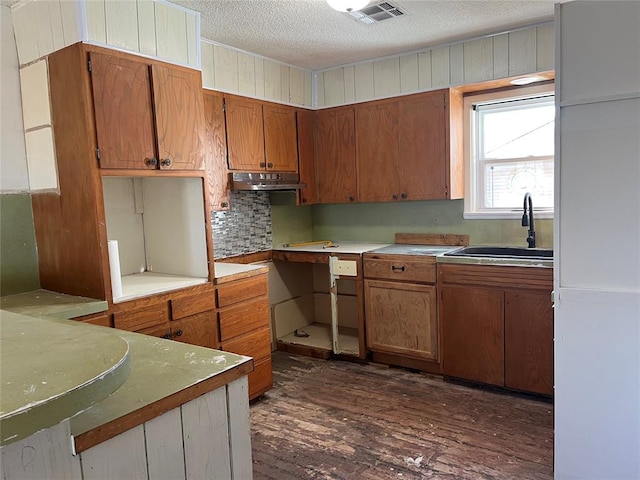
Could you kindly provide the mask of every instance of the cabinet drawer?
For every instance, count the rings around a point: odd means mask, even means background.
[[[267,327],[269,323],[269,309],[268,300],[264,297],[255,301],[246,302],[236,306],[233,306],[219,312],[220,328],[220,333],[221,341],[226,341],[236,336],[244,334],[263,327]]]
[[[108,327],[112,327],[111,316],[107,314],[95,314],[79,317],[74,318],[74,320],[92,324],[97,325]]]
[[[175,320],[207,311],[215,309],[215,298],[213,292],[202,292],[183,296],[177,298],[173,298],[170,300],[171,306],[172,319]]]
[[[222,307],[260,296],[267,295],[267,275],[262,275],[237,281],[219,286],[217,291],[218,307]]]
[[[252,399],[260,395],[272,387],[272,362],[270,356],[262,359],[254,360],[254,371],[248,375],[249,391],[249,399]]]
[[[364,273],[366,278],[372,278],[394,280],[408,281],[430,283],[435,283],[436,277],[436,265],[432,262],[408,260],[400,258],[392,259],[364,259]]]
[[[267,327],[254,333],[249,334],[230,341],[222,342],[222,350],[242,355],[250,356],[257,359],[271,355],[271,346],[270,331]]]
[[[144,307],[114,313],[114,324],[115,328],[131,331],[136,331],[151,327],[156,326],[169,321],[169,306],[167,302],[162,302]]]

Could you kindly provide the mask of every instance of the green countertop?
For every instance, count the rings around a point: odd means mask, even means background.
[[[129,374],[130,368],[129,346],[126,340],[108,330],[85,325],[80,322],[35,318],[0,310],[0,444],[4,445],[25,438],[38,431],[56,424],[99,402],[123,385]]]
[[[33,317],[41,317],[67,319],[73,318],[100,312],[107,311],[108,305],[106,301],[63,294],[41,289],[23,293],[0,297],[0,309]]]
[[[206,381],[242,365],[247,366],[247,372],[251,370],[251,357],[244,356],[131,332],[117,331],[120,336],[129,343],[131,354],[131,372],[125,383],[109,397],[71,419],[71,433],[76,437],[109,423],[133,414],[140,418],[145,416],[139,414],[139,410]],[[85,449],[81,445],[79,450]]]

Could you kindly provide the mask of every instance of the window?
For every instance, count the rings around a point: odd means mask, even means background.
[[[554,194],[554,130],[555,110],[553,84],[465,97],[465,147],[467,159],[466,164],[465,218],[519,218],[522,214],[524,194],[528,192],[532,195],[535,212],[540,216],[549,218],[553,216]]]

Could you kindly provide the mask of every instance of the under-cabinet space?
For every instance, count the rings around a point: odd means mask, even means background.
[[[303,260],[282,261],[274,260],[270,280],[270,295],[272,326],[274,333],[274,341],[278,349],[323,358],[327,358],[335,354],[364,358],[366,354],[364,347],[364,341],[361,262],[359,255],[353,258],[347,255],[339,257],[356,263],[357,276],[336,278],[336,307],[334,312],[332,305],[330,282],[330,271],[328,263],[308,263]],[[318,256],[301,254],[300,259],[305,258],[309,261],[327,262],[329,255]],[[334,313],[336,318],[337,336],[337,343],[334,345],[333,326],[333,317]],[[298,255],[287,253],[288,258]]]
[[[111,243],[110,265],[112,276],[113,303],[208,282],[209,276],[205,220],[203,216],[204,196],[202,178],[120,177],[102,177],[107,233],[109,241],[117,241],[117,246]]]

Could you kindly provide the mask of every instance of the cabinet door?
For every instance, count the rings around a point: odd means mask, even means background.
[[[298,204],[308,205],[316,203],[315,171],[314,173],[315,161],[314,129],[316,115],[313,111],[299,109],[296,114],[298,135],[298,145],[299,165],[300,181],[306,184],[306,187],[298,190]]]
[[[316,135],[316,165],[315,172],[318,203],[347,203],[356,201],[355,131],[354,108],[343,108],[318,111]]]
[[[157,169],[157,157],[149,69],[149,64],[124,58],[90,52],[93,101],[94,105],[98,146],[100,154],[100,167],[105,168],[138,169]]]
[[[294,108],[282,106],[263,105],[264,137],[264,146],[266,165],[267,171],[282,172],[298,172],[298,159],[297,138],[296,113]]]
[[[443,332],[442,343],[443,373],[447,375],[464,379],[502,386],[504,385],[504,295],[502,290],[471,287],[445,286],[441,288],[441,295],[439,307]]]
[[[507,387],[548,395],[553,395],[553,313],[550,291],[536,292],[525,292],[505,291],[505,383]]]
[[[211,211],[229,210],[230,187],[228,177],[227,161],[226,130],[224,115],[224,99],[221,93],[204,91],[204,102],[207,148],[206,153],[207,179],[209,187],[209,206]]]
[[[447,124],[445,112],[445,93],[441,91],[407,97],[399,101],[399,121],[400,125],[398,158],[401,163],[398,168],[402,193],[410,200],[420,200],[443,199],[447,198],[447,180],[446,176],[447,164],[446,158],[447,152]]]
[[[365,280],[365,301],[367,346],[370,350],[409,356],[420,359],[437,362],[439,358],[438,324],[436,314],[436,290],[434,286],[394,282],[387,282],[371,280]]]
[[[219,346],[215,311],[212,310],[184,318],[184,319],[171,322],[171,329],[172,339],[184,343],[217,349]]]
[[[401,194],[399,180],[398,155],[398,101],[393,101],[355,107],[357,181],[358,201],[362,202],[371,201],[387,202],[400,199]]]
[[[204,138],[204,116],[201,74],[197,71],[152,65],[153,90],[160,169],[199,170],[204,168],[205,143]]]
[[[228,96],[225,99],[228,158],[229,169],[251,171],[264,170],[266,166],[264,152],[264,137],[262,107],[260,102]]]

